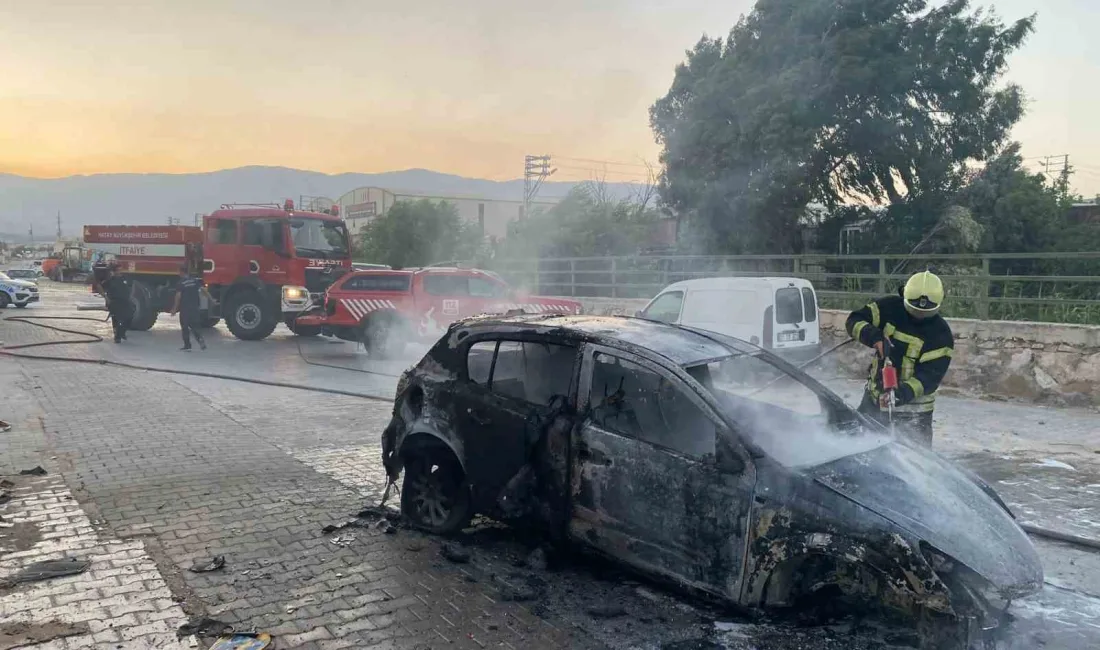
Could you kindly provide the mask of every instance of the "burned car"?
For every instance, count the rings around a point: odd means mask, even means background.
[[[443,534],[463,528],[474,513],[541,528],[550,539],[582,546],[645,573],[751,610],[794,605],[818,592],[868,599],[922,619],[944,617],[988,629],[996,626],[1008,601],[1040,590],[1044,576],[1035,550],[997,494],[977,477],[938,456],[891,437],[811,377],[753,345],[718,334],[633,318],[588,316],[480,317],[456,323],[399,382],[393,417],[383,435],[383,461],[392,481],[404,470],[400,506],[414,525]]]

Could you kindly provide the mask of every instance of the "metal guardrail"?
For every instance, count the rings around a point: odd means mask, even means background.
[[[544,295],[616,298],[651,298],[664,287],[678,281],[708,277],[758,277],[777,276],[806,278],[815,284],[823,308],[854,308],[874,297],[895,291],[914,271],[929,268],[943,277],[949,294],[943,310],[947,316],[987,319],[1026,320],[1100,324],[1100,251],[1070,253],[1040,253],[908,255],[837,255],[651,256],[564,258],[525,260],[498,260],[490,267],[513,284]]]

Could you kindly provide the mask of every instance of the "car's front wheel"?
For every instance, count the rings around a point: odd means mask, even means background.
[[[467,525],[472,516],[472,506],[469,487],[459,464],[450,451],[437,448],[429,448],[418,450],[405,462],[405,473],[401,495],[401,512],[409,522],[416,527],[434,534],[449,534],[459,531]]]

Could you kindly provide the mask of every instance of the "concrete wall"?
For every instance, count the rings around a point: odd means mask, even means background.
[[[982,321],[967,319],[948,319],[956,339],[953,361],[943,386],[965,391],[1055,405],[1100,406],[1100,327],[1015,321]],[[632,314],[646,305],[646,300],[580,298],[586,313],[606,315]],[[833,353],[830,360],[841,373],[860,378],[864,377],[869,359],[867,352],[856,347],[847,347]],[[848,312],[821,310],[822,345],[824,349],[848,338],[843,327]]]

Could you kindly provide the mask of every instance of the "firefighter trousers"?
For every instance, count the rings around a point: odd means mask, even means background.
[[[895,411],[893,417],[895,428],[899,434],[914,442],[931,449],[933,438],[933,412],[912,413]],[[888,428],[890,424],[890,417],[889,412],[880,408],[876,399],[871,395],[869,391],[865,391],[861,402],[858,411]]]
[[[124,339],[132,318],[132,313],[130,310],[118,309],[109,310],[114,336],[114,341],[117,343]]]
[[[191,348],[191,336],[205,349],[205,343],[201,333],[200,314],[198,310],[183,309],[179,313],[179,320],[184,347],[187,349]]]

